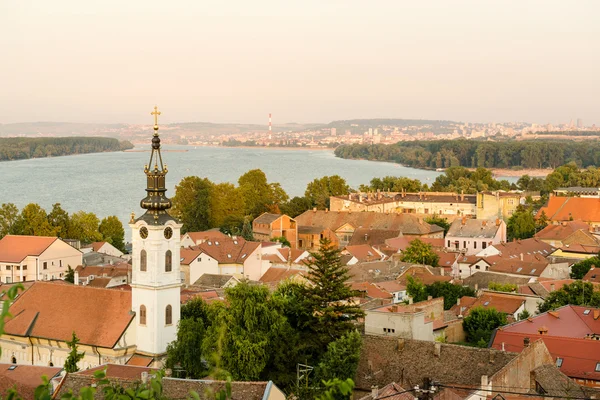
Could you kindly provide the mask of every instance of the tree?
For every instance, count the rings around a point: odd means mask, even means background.
[[[179,184],[175,186],[175,195],[172,199],[173,206],[170,213],[183,224],[182,233],[198,231],[203,231],[211,228],[211,192],[213,188],[213,183],[206,178],[202,178],[195,176],[189,176],[182,179]]]
[[[56,236],[56,229],[52,227],[48,221],[47,215],[44,209],[37,204],[34,203],[30,203],[23,208],[19,217],[13,225],[15,233],[22,235],[43,236]]]
[[[438,254],[435,253],[431,244],[425,243],[419,239],[415,239],[410,242],[408,247],[402,252],[402,256],[401,260],[405,262],[425,264],[430,266],[437,267],[440,258]]]
[[[167,358],[166,365],[174,371],[175,377],[193,379],[199,379],[207,375],[208,371],[208,366],[205,361],[202,354],[202,345],[206,335],[205,321],[201,318],[188,318],[180,320],[177,330],[177,339],[169,344],[167,348]]]
[[[568,285],[565,284],[561,289],[553,291],[545,298],[544,302],[539,304],[538,308],[540,312],[546,312],[569,304],[574,305],[588,305],[592,307],[600,307],[600,291],[595,290],[593,283],[585,282],[577,280]]]
[[[55,203],[52,208],[52,211],[48,215],[48,221],[50,225],[56,230],[56,234],[60,237],[65,238],[68,233],[69,226],[70,220],[68,212],[63,209],[62,208],[60,203]]]
[[[79,240],[83,243],[90,243],[102,240],[102,236],[99,231],[99,224],[100,222],[98,218],[95,214],[90,212],[78,211],[71,216],[69,231],[69,238]]]
[[[600,267],[600,256],[596,256],[578,262],[571,267],[571,271],[570,275],[572,279],[582,279],[588,273],[592,266],[596,267]]]
[[[99,228],[99,232],[102,236],[104,240],[111,244],[122,252],[126,252],[125,248],[124,237],[125,234],[123,226],[120,220],[115,216],[110,216],[103,219],[100,223]]]
[[[520,320],[524,320],[530,317],[530,314],[528,310],[524,309],[521,313],[519,313],[517,317],[519,321]]]
[[[311,253],[312,260],[308,266],[308,280],[312,282],[311,286],[305,286],[303,291],[305,300],[304,305],[311,314],[308,326],[311,333],[310,339],[316,348],[323,352],[327,349],[328,344],[354,329],[354,322],[365,314],[351,299],[357,295],[347,284],[349,277],[348,268],[342,265],[340,259],[340,252],[326,237],[320,241],[320,248],[317,252]]]
[[[291,245],[289,241],[284,236],[280,236],[278,237],[274,237],[270,238],[271,243],[272,242],[276,242],[280,243],[285,247],[291,247]]]
[[[426,286],[418,280],[411,276],[407,276],[407,294],[412,298],[413,302],[418,302],[422,301],[427,300],[428,296]]]
[[[328,344],[327,351],[323,356],[316,369],[315,375],[318,379],[325,380],[340,379],[344,380],[355,376],[360,356],[362,341],[361,335],[355,330],[347,333],[338,339]]]
[[[456,304],[458,299],[464,296],[468,296],[475,297],[475,291],[469,287],[448,283],[450,282],[442,282],[438,281],[426,286],[427,294],[433,298],[437,298],[444,297],[444,309],[449,310],[452,306]]]
[[[77,364],[84,356],[86,352],[79,353],[77,344],[80,340],[73,331],[72,335],[72,339],[66,343],[70,351],[68,355],[64,365],[64,369],[67,373],[71,373],[79,371]]]
[[[67,282],[74,284],[75,275],[74,274],[75,271],[72,269],[70,265],[68,265],[68,270],[65,274],[64,280]]]
[[[249,217],[245,217],[241,233],[241,235],[245,240],[250,241],[254,241],[253,231],[252,224]]]
[[[326,391],[317,397],[316,400],[350,400],[352,397],[354,386],[355,386],[353,380],[349,378],[343,381],[337,378],[329,381],[324,381],[321,383],[325,386]]]
[[[245,208],[244,215],[250,215],[254,218],[263,213],[269,210],[269,206],[273,204],[274,200],[273,192],[273,188],[268,184],[266,175],[259,169],[255,169],[247,172],[238,179],[239,190],[244,201]]]
[[[444,229],[444,235],[446,235],[451,225],[446,218],[443,218],[437,215],[434,215],[434,216],[427,218],[424,219],[424,221],[430,224],[439,226],[440,227]]]
[[[282,213],[291,217],[294,218],[299,215],[312,208],[312,204],[311,200],[305,197],[300,197],[296,196],[287,202],[281,205],[280,209]]]
[[[476,307],[470,310],[469,315],[464,318],[463,323],[463,327],[465,331],[468,342],[476,344],[480,347],[487,347],[494,329],[507,324],[507,318],[505,314],[500,312],[493,308]]]
[[[210,227],[226,227],[230,230],[233,230],[233,227],[239,225],[244,219],[244,200],[241,195],[240,190],[230,183],[220,183],[213,186],[210,199],[211,215]]]
[[[535,235],[536,229],[536,224],[531,210],[520,208],[509,218],[507,225],[507,235],[509,240],[516,239],[524,239],[531,238]]]
[[[511,284],[509,283],[503,284],[492,282],[491,281],[488,285],[488,289],[490,290],[502,292],[516,292],[518,288],[519,287],[515,284]]]
[[[312,206],[321,209],[329,208],[330,204],[330,196],[337,196],[346,195],[349,193],[350,189],[345,180],[336,174],[332,176],[325,176],[319,179],[315,179],[306,186],[305,197],[311,202]]]
[[[15,204],[11,203],[3,203],[0,209],[0,239],[8,234],[13,233],[13,228],[19,217],[19,211]]]

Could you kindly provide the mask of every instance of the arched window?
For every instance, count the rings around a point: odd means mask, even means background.
[[[139,324],[142,325],[146,325],[146,307],[143,305],[140,306]]]
[[[165,320],[166,325],[171,325],[172,323],[172,307],[171,305],[167,305],[166,307]]]
[[[17,364],[17,360],[15,356],[12,356],[11,362],[13,363],[11,364]]]
[[[165,272],[171,272],[172,270],[172,252],[169,250],[168,249],[165,255]]]
[[[53,367],[54,365],[52,361],[50,361],[49,364],[50,367]]]
[[[140,254],[140,271],[146,271],[147,269],[147,254],[145,250],[142,250]]]

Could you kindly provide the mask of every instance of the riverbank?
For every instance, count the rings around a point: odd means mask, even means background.
[[[491,168],[492,173],[495,178],[502,177],[520,177],[524,175],[527,175],[531,177],[535,177],[544,178],[548,175],[554,171],[551,169],[523,169],[519,170],[505,169],[499,169]]]

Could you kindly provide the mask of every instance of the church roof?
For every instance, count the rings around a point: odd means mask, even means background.
[[[6,322],[5,329],[6,334],[25,337],[34,337],[62,341],[70,341],[74,331],[82,344],[97,346],[107,348],[113,348],[130,324],[134,316],[131,312],[131,292],[71,285],[59,285],[54,283],[36,282],[26,291],[19,296],[9,309],[13,317]]]

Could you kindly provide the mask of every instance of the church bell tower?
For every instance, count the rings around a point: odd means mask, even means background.
[[[129,225],[132,230],[132,305],[135,316],[137,353],[158,357],[166,353],[167,345],[176,339],[177,325],[180,319],[180,230],[182,226],[166,212],[172,204],[170,199],[166,197],[165,177],[168,171],[162,160],[158,121],[158,116],[161,114],[155,106],[154,111],[150,114],[154,116],[154,133],[152,138],[150,160],[144,169],[147,178],[146,197],[140,202],[140,206],[147,211],[141,217],[134,219],[133,213]]]

